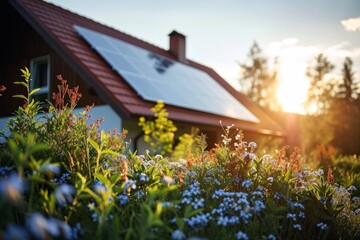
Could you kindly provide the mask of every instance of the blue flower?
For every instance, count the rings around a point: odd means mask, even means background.
[[[74,195],[76,191],[74,187],[70,185],[66,184],[62,184],[56,189],[54,194],[57,202],[58,202],[60,206],[64,206],[67,203],[71,203],[73,200],[73,195]]]
[[[267,237],[268,240],[276,240],[276,239],[275,235],[271,234],[270,233]]]
[[[57,178],[52,179],[51,181],[56,183],[59,184],[67,183],[67,181],[70,175],[69,173],[63,173],[59,179]]]
[[[246,180],[242,182],[242,187],[249,188],[253,185],[253,182],[250,180]]]
[[[293,220],[294,221],[296,221],[296,214],[288,213],[287,216],[287,218],[289,218]]]
[[[12,167],[7,166],[4,166],[0,167],[0,176],[6,175],[8,172],[12,171],[14,167],[10,166]]]
[[[23,192],[25,188],[24,184],[20,176],[16,173],[13,173],[8,177],[0,180],[0,195],[4,197],[12,202],[16,203],[20,201],[21,197],[21,195]]]
[[[128,180],[125,182],[125,186],[123,191],[124,193],[124,194],[131,191],[131,189],[136,189],[136,181],[132,180]]]
[[[128,203],[129,199],[127,195],[123,194],[122,194],[118,196],[118,199],[120,203],[120,205],[124,205]]]
[[[277,200],[281,198],[281,194],[277,192],[275,192],[274,195],[274,199],[278,199]]]
[[[328,229],[328,225],[324,223],[320,222],[321,223],[317,223],[316,226],[317,227],[324,231],[325,229],[326,231]]]
[[[140,173],[139,176],[139,181],[142,182],[148,182],[149,180],[149,179],[148,175],[144,174],[145,173]]]
[[[191,202],[191,204],[193,208],[194,209],[203,208],[204,206],[204,200],[205,202],[204,198],[200,198],[200,199],[197,198],[195,199]]]
[[[23,227],[13,224],[8,224],[6,230],[4,234],[4,240],[22,239],[29,239],[29,236],[25,229]]]
[[[71,235],[70,239],[77,239],[82,235],[84,234],[84,230],[81,227],[80,223],[77,223],[71,230]]]
[[[173,232],[172,231],[171,239],[176,240],[181,240],[185,239],[186,236],[185,235],[183,231],[178,229],[176,230]]]
[[[102,195],[106,194],[107,190],[108,190],[106,186],[101,182],[97,180],[97,181],[94,182],[94,186],[93,187],[95,192],[101,195]]]
[[[241,231],[239,231],[236,235],[236,239],[239,240],[248,240],[249,238],[247,234]]]
[[[186,221],[187,221],[188,225],[194,229],[196,230],[200,230],[206,226],[208,226],[207,225],[211,219],[211,217],[209,213],[200,213],[194,216],[189,219],[183,220]]]
[[[144,191],[140,190],[136,192],[135,195],[138,199],[140,199],[144,197],[145,195]]]
[[[60,165],[56,163],[47,163],[40,166],[40,171],[43,173],[50,174],[50,175],[54,174],[55,175],[59,175],[60,173]]]
[[[257,199],[254,203],[253,210],[254,213],[257,213],[264,209],[265,209],[265,205],[262,201],[258,200]]]
[[[304,209],[305,208],[304,205],[298,202],[296,202],[292,205],[296,208],[297,206],[297,208]]]
[[[35,212],[28,215],[26,219],[26,226],[29,231],[32,235],[33,236],[38,239],[45,239],[49,237],[49,236],[57,238],[60,237],[70,238],[71,236],[71,230],[70,226],[66,223],[58,220],[54,218],[45,218],[44,216],[39,213]]]
[[[167,208],[169,208],[173,206],[173,203],[171,202],[161,202],[162,207]]]
[[[294,229],[298,229],[300,232],[302,229],[302,228],[300,224],[294,224],[293,227]]]

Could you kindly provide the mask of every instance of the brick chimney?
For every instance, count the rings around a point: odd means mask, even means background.
[[[175,56],[178,61],[185,63],[187,62],[186,57],[186,37],[182,34],[175,31],[173,31],[168,35],[169,37],[169,44],[170,46],[169,51]]]

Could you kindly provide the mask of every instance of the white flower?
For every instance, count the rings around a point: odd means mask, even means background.
[[[255,149],[257,146],[258,145],[254,142],[249,142],[248,147],[252,149]]]
[[[175,182],[174,179],[168,176],[164,176],[163,179],[163,181],[167,184],[173,184]]]
[[[187,162],[187,160],[181,158],[180,160],[179,158],[179,163],[185,165]]]

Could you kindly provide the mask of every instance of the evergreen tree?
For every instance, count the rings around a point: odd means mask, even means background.
[[[357,98],[358,96],[358,88],[359,90],[358,84],[355,83],[354,78],[354,74],[352,70],[353,63],[351,59],[348,57],[346,57],[344,62],[342,71],[343,75],[342,82],[339,86],[339,90],[337,94],[339,98],[343,99],[347,102],[351,102]]]
[[[342,72],[342,82],[339,84],[337,93],[332,103],[330,114],[334,128],[334,137],[332,144],[340,150],[344,154],[360,154],[360,106],[360,100],[358,91],[359,87],[355,81],[355,74],[353,73],[352,66],[353,62],[348,56],[344,62]]]
[[[329,109],[334,90],[335,82],[326,78],[327,75],[334,69],[334,65],[329,62],[326,56],[325,57],[322,53],[315,57],[312,63],[308,66],[306,74],[310,81],[310,86],[309,86],[307,99],[305,103],[305,107],[308,113],[311,114],[317,115],[325,113]]]

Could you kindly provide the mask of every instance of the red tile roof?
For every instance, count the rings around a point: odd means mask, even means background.
[[[89,85],[93,87],[98,94],[119,114],[124,117],[147,115],[151,114],[150,109],[155,104],[142,99],[128,83],[110,67],[106,61],[102,58],[81,38],[73,27],[75,24],[122,40],[147,50],[174,60],[177,60],[170,52],[117,30],[94,21],[49,3],[39,0],[8,0],[25,19],[48,43]],[[166,107],[169,113],[169,117],[174,120],[215,126],[219,126],[219,120],[221,119],[224,126],[234,124],[241,129],[253,131],[268,134],[283,136],[284,132],[278,125],[257,106],[251,102],[242,94],[238,92],[232,87],[212,69],[198,63],[188,60],[188,65],[206,72],[228,91],[259,119],[259,123],[249,122],[208,113],[201,112],[168,105]]]

